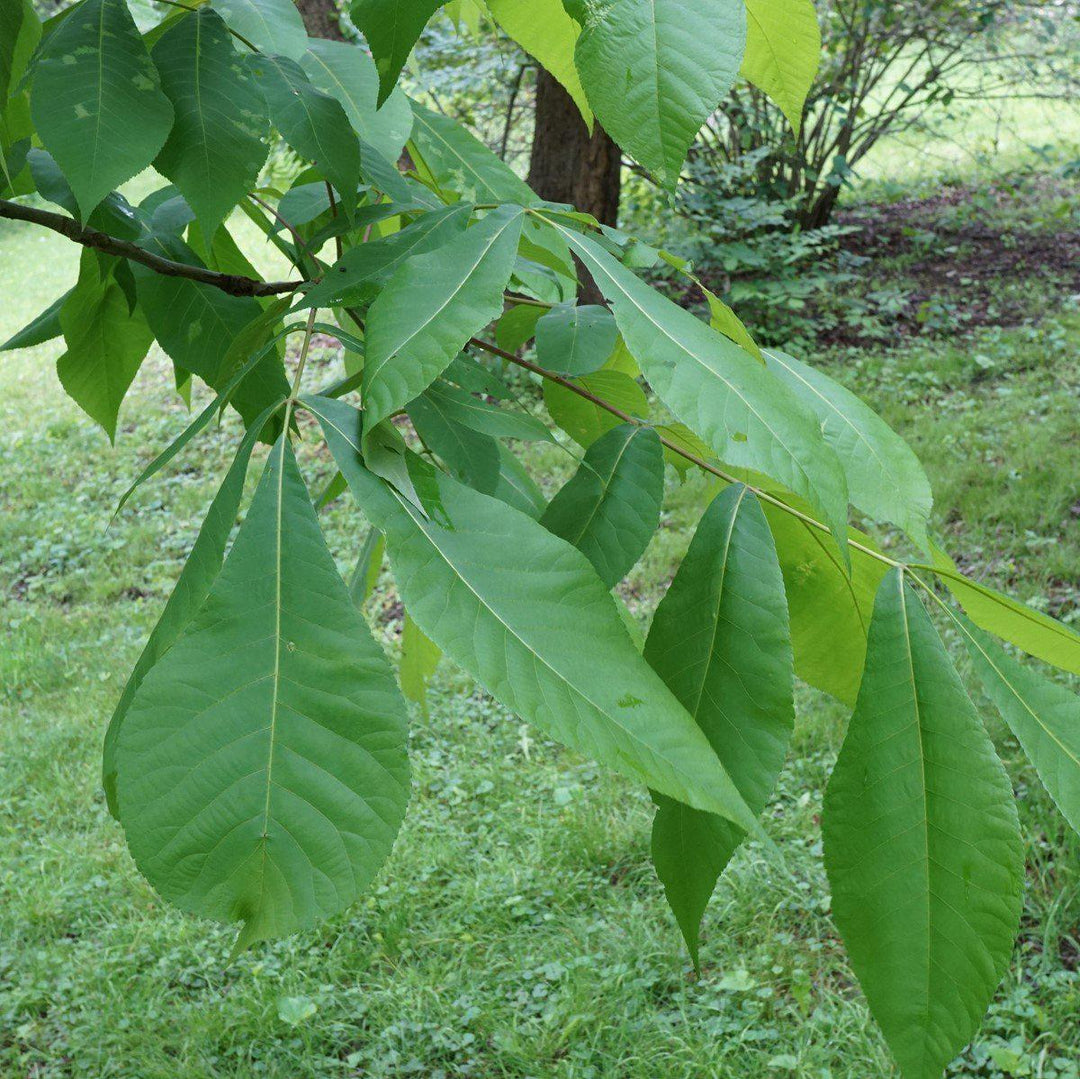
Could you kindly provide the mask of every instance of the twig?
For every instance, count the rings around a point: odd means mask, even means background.
[[[220,273],[206,268],[178,262],[155,255],[132,243],[83,225],[74,219],[57,213],[0,199],[0,218],[30,222],[54,231],[83,246],[89,247],[139,263],[163,275],[188,279],[212,286],[230,295],[261,297],[293,292],[307,282],[303,281],[264,282],[244,276]]]

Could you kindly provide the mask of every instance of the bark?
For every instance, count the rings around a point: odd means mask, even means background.
[[[533,190],[545,200],[569,204],[592,215],[603,224],[615,226],[617,222],[621,187],[621,152],[613,140],[595,123],[591,136],[571,96],[545,69],[538,71],[535,113],[535,128],[528,181]],[[583,266],[577,262],[581,284],[578,294],[584,303],[601,303],[602,298],[595,284]]]
[[[621,182],[621,154],[616,144],[597,124],[591,136],[573,100],[553,76],[541,68],[538,74],[536,95],[535,128],[528,181],[535,192],[546,200],[572,204],[576,209],[590,213],[602,223],[614,226],[617,222]]]
[[[338,7],[335,0],[297,0],[297,5],[308,33],[309,37],[342,41],[346,40],[341,28]]]

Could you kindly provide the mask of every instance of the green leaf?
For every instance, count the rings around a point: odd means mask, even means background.
[[[589,559],[603,583],[610,588],[620,581],[638,561],[659,526],[664,490],[664,463],[661,443],[655,430],[630,424],[621,424],[603,435],[589,447],[577,472],[554,497],[540,521],[548,530],[577,547]]]
[[[873,1013],[906,1079],[936,1079],[976,1031],[1009,960],[1022,908],[1024,854],[1011,784],[920,600],[894,569],[883,581],[876,601],[863,680],[849,730],[826,791],[823,818],[824,858],[832,893],[833,916]]]
[[[821,53],[821,36],[812,0],[746,0],[748,19],[746,47],[740,74],[771,98],[779,107],[797,135],[800,131],[804,104],[818,70]]]
[[[119,734],[118,792],[121,819],[136,863],[159,892],[182,909],[223,922],[244,922],[238,946],[306,929],[351,904],[386,859],[405,812],[409,788],[405,710],[385,658],[351,600],[326,546],[285,432],[276,444],[233,548],[197,615],[174,645],[143,680]]]
[[[551,433],[542,421],[529,413],[492,404],[440,379],[433,383],[426,392],[426,397],[459,423],[474,430],[496,438],[506,438],[527,441],[554,441]]]
[[[521,208],[510,206],[494,211],[477,224],[436,251],[413,258],[400,267],[371,306],[367,324],[367,357],[363,374],[365,421],[372,427],[419,395],[453,360],[470,338],[498,316],[503,307],[502,294],[512,270],[521,228]]]
[[[965,618],[953,616],[962,632],[977,675],[985,691],[1019,741],[1054,801],[1073,829],[1080,833],[1080,699],[1066,689],[1022,665],[996,644],[991,637]]]
[[[265,53],[278,55],[299,61],[308,46],[308,38],[301,15],[293,0],[213,0],[213,5],[231,29],[245,38]]]
[[[765,363],[762,351],[744,324],[731,307],[722,301],[696,278],[690,275],[705,296],[710,310],[710,324],[712,328],[723,334],[744,349],[761,362]]]
[[[379,107],[388,99],[413,48],[430,19],[443,4],[445,0],[352,0],[349,11],[352,20],[366,40],[378,71],[380,87],[378,101]]]
[[[66,392],[114,441],[120,406],[152,342],[152,335],[140,310],[132,312],[126,295],[111,273],[103,275],[96,254],[88,249],[82,258],[79,282],[66,298],[60,310],[59,317],[68,349],[57,361],[57,373]]]
[[[435,251],[464,233],[473,209],[464,203],[425,213],[411,224],[385,237],[353,246],[327,271],[323,281],[311,288],[300,303],[301,307],[313,306],[317,307],[362,304],[374,298],[385,284],[406,261],[414,256]]]
[[[498,446],[494,439],[460,423],[443,406],[443,401],[432,394],[429,390],[410,403],[407,410],[417,434],[427,448],[440,457],[451,473],[464,483],[487,494],[494,494],[499,482],[501,467]]]
[[[1031,655],[1071,673],[1080,675],[1080,636],[1058,621],[963,575],[948,555],[938,547],[932,546],[933,565],[912,565],[913,570],[928,570],[941,578],[967,614],[976,625],[1006,640]]]
[[[542,317],[536,325],[537,362],[546,369],[569,376],[588,375],[601,369],[613,354],[618,343],[619,333],[611,312],[599,305],[558,305]]]
[[[574,749],[663,792],[756,829],[756,823],[699,729],[635,650],[612,599],[583,555],[529,518],[498,501],[464,487],[439,472],[431,476],[447,518],[443,524],[422,515],[409,501],[373,476],[360,461],[357,413],[338,401],[304,399],[321,423],[333,456],[369,519],[386,534],[388,554],[403,601],[422,631],[509,709]]]
[[[575,63],[575,48],[582,29],[563,8],[562,0],[487,0],[488,10],[504,31],[558,80],[576,104],[586,125],[591,129],[593,118]]]
[[[806,500],[819,512],[842,547],[846,547],[847,491],[842,465],[823,437],[816,417],[782,384],[746,352],[639,279],[590,238],[562,228],[571,247],[581,259],[612,306],[623,339],[656,393],[678,418],[705,439],[723,462],[761,471]]]
[[[364,50],[355,44],[313,38],[300,61],[313,86],[341,102],[353,127],[364,142],[368,143],[384,156],[392,160],[397,158],[410,135],[413,123],[411,106],[403,91],[396,90],[381,108],[377,108],[379,81],[374,62]]]
[[[927,527],[932,505],[932,492],[923,468],[911,448],[871,408],[843,386],[818,370],[781,352],[766,350],[764,354],[768,369],[791,389],[819,419],[825,439],[834,449],[844,468],[851,504],[874,519],[899,525],[923,550],[929,550]]]
[[[442,654],[440,649],[425,636],[406,611],[402,634],[402,650],[399,674],[402,691],[406,698],[420,705],[423,716],[428,717],[427,685],[437,667]]]
[[[381,570],[385,554],[385,539],[376,528],[370,528],[366,537],[349,584],[350,596],[357,607],[362,606],[376,586]]]
[[[138,265],[134,269],[139,305],[158,343],[176,364],[200,378],[218,392],[228,384],[235,371],[272,336],[272,325],[257,299],[231,296],[214,287],[184,278],[161,275]],[[235,391],[231,400],[247,423],[271,402],[288,393],[288,384],[279,355],[269,352]],[[166,248],[170,256],[184,262],[198,262],[191,251],[176,240]]]
[[[555,382],[545,380],[543,390],[545,403],[555,423],[586,450],[605,433],[622,423],[621,419]],[[643,389],[633,378],[623,372],[612,370],[600,370],[594,374],[571,380],[575,384],[629,414],[639,418],[648,417],[648,402]]]
[[[687,152],[703,122],[716,110],[738,73],[746,41],[747,19],[744,0],[614,0],[587,4],[587,18],[576,49],[576,62],[588,99],[601,124],[611,137],[664,185],[673,189]]]
[[[495,328],[495,339],[498,346],[506,351],[515,352],[526,344],[534,337],[539,320],[545,313],[545,307],[531,304],[521,304],[509,308],[499,320]]]
[[[159,76],[124,0],[87,0],[73,9],[44,43],[34,67],[31,100],[32,115],[40,140],[56,160],[74,192],[84,221],[109,192],[152,163],[168,136],[173,119],[173,108],[161,89]]]
[[[110,812],[115,819],[119,817],[116,791],[117,775],[116,757],[119,732],[137,691],[147,673],[175,642],[202,604],[221,569],[228,540],[236,521],[250,458],[261,430],[281,402],[270,406],[247,430],[238,448],[232,464],[211,504],[191,551],[173,591],[130,676],[110,720],[104,740],[102,782]]]
[[[850,705],[856,698],[865,661],[867,635],[876,593],[888,565],[857,549],[850,549],[850,573],[828,535],[779,508],[766,504],[765,510],[781,564],[789,608],[796,672],[804,681]],[[865,534],[849,528],[849,537],[872,550],[875,543]],[[797,508],[804,510],[809,508],[795,502]]]
[[[794,724],[793,659],[784,584],[767,521],[755,497],[741,484],[724,489],[704,514],[685,558],[655,614],[645,647],[645,658],[700,726],[753,812],[763,811],[783,764]],[[652,832],[653,860],[696,966],[700,921],[720,875],[745,835],[730,822],[659,796]]]
[[[212,237],[227,215],[255,186],[268,153],[269,120],[265,98],[244,70],[225,24],[214,10],[205,6],[190,16],[179,20],[154,46],[152,57],[160,73],[163,90],[173,105],[176,121],[155,163],[156,169],[176,185],[193,210],[206,236]]]
[[[248,69],[263,92],[269,107],[271,120],[287,143],[301,156],[315,163],[340,196],[340,205],[347,217],[352,218],[360,174],[360,145],[344,109],[338,100],[316,89],[297,62],[285,57],[257,55],[247,58]]]
[[[63,335],[60,320],[60,311],[70,295],[72,289],[55,300],[28,324],[3,343],[0,347],[0,352],[35,346]]]
[[[528,206],[540,201],[527,184],[504,162],[454,119],[440,115],[413,101],[414,125],[411,141],[436,184],[471,202],[507,202]]]
[[[521,462],[506,446],[499,444],[500,464],[500,474],[494,493],[495,497],[534,519],[539,519],[545,510],[547,503],[542,491]]]
[[[0,112],[6,111],[9,92],[15,88],[22,76],[27,62],[41,36],[41,23],[30,0],[0,0]]]

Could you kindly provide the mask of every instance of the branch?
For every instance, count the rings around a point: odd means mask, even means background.
[[[468,344],[502,358],[557,384],[617,417],[623,422],[642,427],[653,427],[648,422],[640,419],[611,404],[570,379],[546,369],[474,336]],[[759,499],[777,507],[813,529],[831,535],[830,527],[760,488],[747,483],[747,486]],[[684,448],[656,431],[662,445],[707,472],[730,483],[745,482]],[[903,564],[848,537],[847,543],[850,547],[876,560],[897,568]]]
[[[132,243],[83,225],[74,219],[57,213],[0,199],[0,218],[30,222],[54,231],[81,245],[142,264],[162,275],[189,279],[215,287],[231,295],[261,297],[293,292],[306,281],[266,282],[243,276],[220,273],[203,267],[178,262],[155,255]]]

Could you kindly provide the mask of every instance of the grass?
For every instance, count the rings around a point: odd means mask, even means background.
[[[238,432],[231,418],[141,492],[110,527],[110,515],[129,478],[186,422],[162,356],[152,356],[124,406],[116,449],[62,393],[52,368],[59,349],[52,343],[4,357],[0,369],[0,1009],[0,1075],[16,1077],[532,1077],[633,1079],[762,1076],[849,1079],[895,1075],[831,925],[818,828],[821,794],[846,723],[842,708],[801,688],[798,731],[766,823],[786,859],[781,871],[750,844],[737,855],[706,916],[702,980],[694,979],[647,856],[650,803],[642,791],[548,741],[499,708],[445,662],[432,685],[430,719],[413,715],[414,796],[403,833],[375,889],[349,913],[300,938],[257,948],[228,965],[232,933],[164,908],[135,870],[98,787],[100,741],[107,717],[185,556]],[[837,348],[819,358],[909,437],[935,482],[937,526],[972,573],[1068,620],[1080,618],[1080,490],[1076,478],[1079,315],[1038,301],[1039,280],[1030,277],[1031,315],[1013,327],[930,328],[896,348]],[[1010,770],[1028,843],[1028,873],[1022,938],[981,1033],[950,1074],[972,1077],[1080,1078],[1080,848],[989,708],[984,713]],[[0,230],[0,336],[21,326],[72,281],[76,263],[64,240],[5,223]],[[672,481],[662,531],[622,589],[636,615],[646,619],[684,550],[707,493],[703,483]],[[324,514],[328,538],[346,573],[363,531],[357,516],[344,501]],[[402,616],[385,576],[366,611],[389,652],[397,650]],[[301,458],[315,490],[330,469],[309,441]],[[899,255],[871,270],[887,281],[909,271],[911,256]],[[532,463],[565,473],[568,459],[549,450]]]

